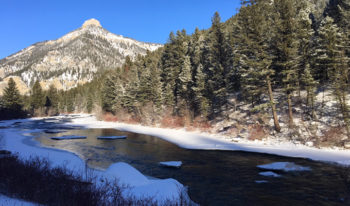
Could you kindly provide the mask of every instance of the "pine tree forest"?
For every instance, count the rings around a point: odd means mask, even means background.
[[[43,91],[38,83],[34,84],[30,97],[21,97],[29,101],[12,102],[30,111],[48,115],[77,112],[93,112],[108,120],[116,120],[147,125],[160,125],[170,127],[188,127],[207,128],[214,127],[220,132],[243,134],[242,130],[251,129],[247,136],[252,139],[271,134],[276,135],[286,131],[290,138],[299,141],[309,141],[305,138],[321,137],[320,144],[344,145],[344,138],[329,140],[335,133],[345,136],[350,136],[349,92],[350,44],[350,0],[332,0],[323,7],[310,1],[290,0],[241,0],[242,6],[236,15],[224,22],[221,21],[220,14],[216,12],[211,19],[212,25],[207,31],[197,29],[191,34],[184,30],[169,33],[168,42],[161,48],[144,56],[139,56],[135,59],[127,58],[123,66],[102,73],[91,82],[67,91],[59,91],[52,86],[49,91]],[[7,99],[3,97],[0,106],[11,109]],[[327,129],[322,130],[323,125],[327,125]]]

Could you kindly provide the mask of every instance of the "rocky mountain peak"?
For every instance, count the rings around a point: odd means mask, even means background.
[[[37,79],[44,89],[48,89],[50,85],[54,85],[56,88],[66,90],[91,81],[97,73],[110,69],[114,69],[122,66],[127,56],[134,60],[139,55],[144,55],[149,51],[154,51],[163,45],[159,44],[141,42],[133,39],[114,34],[103,28],[98,20],[94,19],[90,19],[85,21],[81,28],[78,28],[55,40],[45,41],[34,44],[12,55],[0,60],[0,96],[2,95],[2,91],[7,85],[7,79],[15,76],[18,84],[23,85],[21,90],[22,94],[26,94]]]
[[[82,28],[86,28],[90,26],[102,27],[99,21],[93,18],[92,19],[86,20],[82,26]]]

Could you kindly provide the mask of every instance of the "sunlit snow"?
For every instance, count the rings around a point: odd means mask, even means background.
[[[306,167],[298,165],[292,162],[274,162],[274,163],[262,165],[258,165],[257,167],[262,169],[273,170],[279,170],[287,172],[294,171],[310,171],[311,169],[310,167]]]

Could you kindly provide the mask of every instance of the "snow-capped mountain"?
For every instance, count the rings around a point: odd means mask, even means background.
[[[15,76],[17,84],[25,85],[29,88],[38,79],[45,90],[53,83],[58,89],[68,89],[92,80],[95,73],[105,69],[112,69],[121,66],[128,55],[132,60],[138,55],[145,55],[148,50],[152,52],[163,45],[142,42],[111,33],[102,27],[99,21],[95,19],[86,20],[81,27],[71,32],[56,40],[40,42],[32,45],[12,55],[0,60],[0,81],[0,90],[6,86],[9,78]],[[29,90],[23,90],[20,92],[24,93]]]

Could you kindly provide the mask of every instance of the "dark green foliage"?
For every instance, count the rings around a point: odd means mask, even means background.
[[[275,55],[276,57],[274,63],[277,73],[281,78],[287,98],[288,106],[288,112],[289,122],[290,126],[294,124],[293,120],[293,116],[292,107],[293,109],[292,100],[293,92],[297,89],[298,77],[298,68],[296,63],[298,55],[298,40],[297,36],[298,30],[298,26],[297,17],[300,11],[300,1],[296,0],[275,0],[274,3],[274,8],[273,10],[274,14],[275,34],[273,42],[274,42]]]
[[[43,106],[47,107],[51,107],[52,105],[52,103],[49,97],[47,96],[46,95],[45,105]]]
[[[304,113],[298,111],[298,116],[317,118],[315,101],[316,93],[319,88],[331,87],[339,104],[339,110],[345,124],[349,121],[347,101],[349,60],[349,27],[349,0],[333,0],[326,6],[327,0],[318,1],[280,0],[242,0],[242,7],[237,14],[225,22],[221,22],[218,12],[213,15],[211,27],[207,30],[196,29],[192,35],[188,35],[185,30],[170,33],[168,41],[163,48],[132,59],[128,57],[121,68],[108,68],[91,82],[65,92],[58,92],[57,101],[49,92],[46,96],[51,102],[53,108],[57,108],[60,112],[91,112],[93,107],[101,107],[103,112],[116,113],[118,118],[132,120],[151,119],[152,124],[167,116],[173,116],[185,119],[191,124],[195,119],[210,120],[229,118],[229,111],[233,111],[232,102],[242,101],[252,103],[251,111],[258,113],[268,112],[272,117],[276,131],[280,131],[279,116],[288,117],[290,126],[294,126],[293,117],[297,107],[303,109]],[[275,93],[284,91],[284,95],[276,97]],[[102,60],[96,60],[103,66]],[[234,101],[231,97],[238,97]],[[302,95],[305,90],[306,95]]]
[[[23,105],[21,96],[15,82],[12,78],[10,78],[8,84],[8,85],[4,90],[4,94],[2,98],[0,100],[0,119],[10,119],[24,117],[25,113],[22,109]]]
[[[87,103],[86,108],[88,113],[91,113],[93,109],[93,105],[94,107],[93,102],[94,104],[92,97],[92,96],[93,95],[89,94],[87,99]]]
[[[179,105],[178,105],[181,100],[179,94],[182,86],[179,78],[188,48],[188,37],[185,30],[176,32],[176,36],[172,33],[170,34],[169,39],[169,43],[165,46],[163,54],[161,58],[161,80],[163,83],[164,102],[166,106],[174,108],[174,114],[179,114]]]
[[[40,81],[36,81],[33,86],[31,92],[31,97],[30,104],[31,108],[35,110],[36,109],[43,108],[45,105],[45,95],[39,82]]]
[[[56,114],[58,113],[59,99],[59,94],[57,90],[54,86],[55,85],[50,85],[49,89],[46,93],[46,99],[45,106],[47,110],[51,110],[50,113],[52,114]]]
[[[114,106],[116,95],[117,97],[115,86],[116,81],[117,83],[117,79],[112,73],[111,75],[105,78],[101,93],[102,101],[102,109],[105,111],[109,112],[113,112],[113,104]]]
[[[65,104],[66,110],[69,114],[70,113],[74,112],[74,96],[73,92],[68,92],[66,96],[64,97],[66,98],[65,102],[66,106]]]
[[[206,77],[204,71],[203,73],[203,68],[202,64],[199,64],[197,67],[196,71],[195,80],[195,84],[193,88],[194,92],[194,103],[196,107],[196,114],[205,118],[209,115],[209,109],[210,105],[209,104],[209,100],[205,97],[206,85],[206,81],[205,83]]]
[[[348,133],[350,133],[349,127],[350,125],[349,109],[348,106],[346,96],[349,86],[348,87],[349,67],[349,57],[346,56],[346,48],[344,39],[346,38],[337,25],[333,23],[333,19],[330,17],[326,17],[322,22],[319,31],[319,36],[318,40],[319,44],[318,53],[318,58],[319,64],[324,70],[331,81],[332,88],[335,96],[338,101],[339,108],[341,112],[344,121],[348,129]]]
[[[15,111],[20,111],[22,107],[21,97],[18,89],[15,82],[12,78],[10,78],[8,84],[8,85],[4,90],[3,103],[5,108]]]
[[[223,26],[220,19],[218,12],[216,12],[212,19],[212,25],[210,29],[206,39],[204,43],[205,45],[203,49],[203,70],[206,75],[206,81],[207,85],[206,92],[206,96],[210,101],[211,105],[210,112],[210,116],[213,117],[221,112],[222,108],[227,102],[227,80],[226,75],[229,71],[230,65],[227,65],[229,56],[228,49],[229,44],[227,39],[223,30]]]
[[[307,93],[306,100],[306,104],[310,111],[311,117],[314,119],[316,119],[315,108],[315,91],[318,84],[318,83],[314,78],[312,75],[310,66],[311,65],[307,64],[301,76],[301,81]]]
[[[236,52],[236,54],[239,58],[239,63],[241,75],[241,83],[244,94],[252,103],[254,106],[254,102],[260,102],[261,94],[268,94],[270,100],[269,104],[271,108],[275,126],[275,130],[279,132],[280,128],[276,111],[272,88],[271,78],[274,74],[274,71],[271,67],[273,57],[271,50],[272,45],[269,28],[271,28],[273,21],[268,17],[268,13],[274,8],[270,4],[265,2],[258,4],[252,1],[247,4],[242,4],[244,5],[237,18],[238,24],[241,24],[239,33],[236,37],[238,42],[240,42]]]

